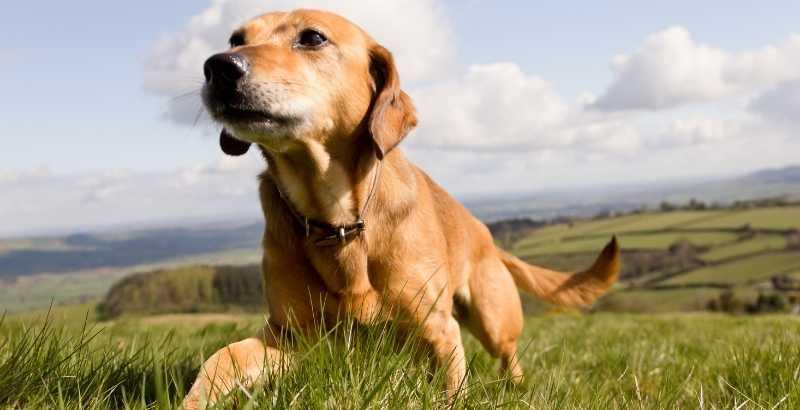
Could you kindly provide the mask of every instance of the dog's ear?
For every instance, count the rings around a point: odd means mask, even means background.
[[[400,79],[392,55],[386,48],[376,44],[370,50],[370,57],[371,63],[370,70],[375,86],[375,95],[369,119],[369,130],[374,143],[377,157],[381,159],[390,151],[399,144],[409,131],[417,125],[416,110],[410,97],[400,89]]]
[[[246,153],[249,149],[251,143],[237,139],[226,130],[223,128],[220,134],[219,141],[220,147],[225,154],[232,156],[240,156]]]

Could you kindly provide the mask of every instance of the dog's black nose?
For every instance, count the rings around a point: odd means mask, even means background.
[[[205,79],[207,84],[222,88],[235,88],[237,82],[247,75],[249,71],[249,64],[246,58],[240,54],[232,53],[220,53],[210,57],[204,64],[204,71]]]

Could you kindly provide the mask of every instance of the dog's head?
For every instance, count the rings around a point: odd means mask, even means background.
[[[360,28],[340,16],[321,11],[298,10],[287,13],[279,12],[266,14],[249,21],[231,34],[229,50],[211,57],[205,62],[203,100],[210,115],[224,126],[220,139],[222,150],[231,155],[242,155],[253,142],[270,152],[281,153],[310,142],[324,144],[368,135],[373,142],[377,156],[381,158],[398,144],[416,124],[415,110],[410,98],[400,89],[399,78],[391,53],[376,42]]]

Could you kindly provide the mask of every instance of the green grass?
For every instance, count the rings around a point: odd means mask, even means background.
[[[673,277],[658,284],[679,285],[684,285],[708,283],[738,285],[764,280],[776,274],[787,272],[800,267],[800,252],[785,252],[783,253],[771,253],[763,254],[714,266],[702,268],[688,273]]]
[[[753,238],[716,247],[701,255],[702,259],[708,261],[718,261],[737,256],[767,251],[771,251],[780,250],[786,247],[787,241],[784,236],[776,235],[758,235]]]
[[[470,336],[465,336],[470,378],[456,401],[455,408],[643,408],[733,408],[738,406],[795,408],[800,405],[800,320],[786,316],[747,318],[707,315],[662,316],[597,314],[593,315],[552,315],[528,318],[521,342],[521,360],[526,370],[526,382],[520,387],[511,387],[497,374],[497,365]],[[90,322],[85,329],[78,308],[67,313],[54,315],[46,326],[29,315],[6,318],[0,329],[0,406],[16,408],[175,408],[192,379],[201,359],[223,345],[251,333],[263,319],[245,315],[245,321],[194,324],[189,315],[162,321],[132,318],[99,325]],[[430,374],[424,353],[413,343],[398,345],[389,341],[392,330],[379,327],[352,333],[346,324],[331,336],[297,341],[298,365],[284,377],[232,397],[221,408],[265,407],[309,409],[336,408],[442,408],[441,373]]]
[[[701,309],[722,291],[713,287],[627,290],[621,284],[597,306],[606,311],[645,311],[642,315],[600,313],[589,315],[547,315],[527,318],[520,346],[526,381],[521,387],[512,387],[497,373],[497,364],[464,329],[470,377],[454,408],[694,408],[800,408],[800,319],[792,316],[734,317],[710,314],[663,314],[667,312]],[[40,312],[14,313],[0,321],[0,408],[175,408],[191,382],[203,359],[222,346],[252,334],[265,319],[260,315],[238,314],[169,315],[153,317],[126,317],[110,322],[96,322],[92,304],[56,308],[45,323]],[[518,242],[513,250],[522,256],[599,251],[612,232],[619,234],[623,249],[665,249],[680,239],[712,248],[700,256],[712,264],[656,284],[679,286],[712,283],[736,286],[736,291],[746,295],[755,291],[751,284],[781,272],[800,278],[800,252],[757,253],[785,246],[785,236],[764,234],[740,242],[732,230],[750,222],[754,228],[785,229],[800,225],[800,207],[731,211],[691,211],[637,215],[545,227]],[[330,335],[296,340],[297,366],[284,377],[230,397],[219,408],[388,408],[392,409],[444,407],[440,372],[431,374],[424,351],[413,340],[401,345],[389,341],[394,329],[377,327],[354,332],[347,322]],[[48,276],[0,290],[0,303],[17,310],[41,305],[42,300],[76,298],[87,288],[98,294],[109,286],[112,274],[96,271],[95,276],[79,275]],[[726,258],[749,254],[755,255],[730,261]]]

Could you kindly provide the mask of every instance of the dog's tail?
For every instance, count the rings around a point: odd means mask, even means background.
[[[611,241],[607,244],[594,263],[588,270],[571,275],[531,265],[502,250],[498,249],[502,261],[511,273],[516,284],[519,288],[553,304],[575,307],[588,305],[593,302],[615,283],[619,275],[620,267],[620,248],[614,236]]]

